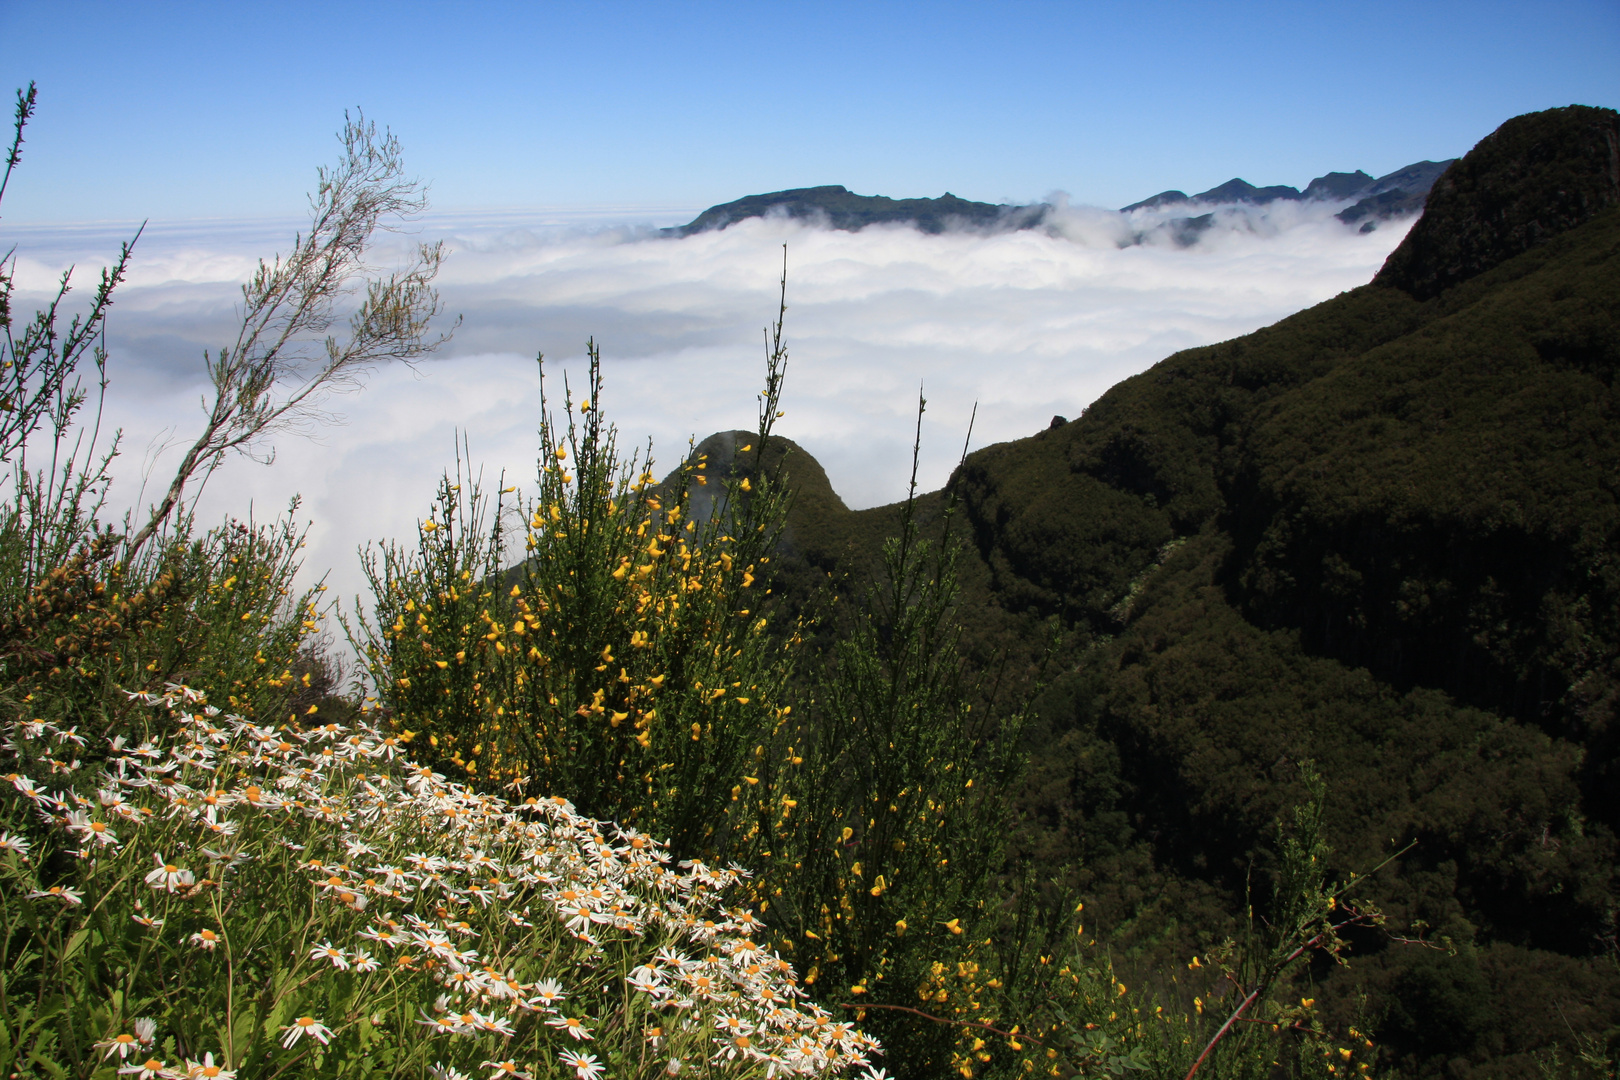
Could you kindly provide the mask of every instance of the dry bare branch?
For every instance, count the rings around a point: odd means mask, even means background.
[[[165,525],[182,501],[188,484],[217,468],[227,454],[261,455],[271,435],[285,431],[301,433],[335,418],[321,410],[329,394],[359,389],[366,374],[387,361],[416,361],[448,340],[450,332],[432,336],[431,322],[442,310],[433,282],[444,259],[442,244],[420,244],[408,266],[385,273],[365,262],[374,234],[423,211],[427,205],[422,183],[405,177],[398,140],[385,130],[379,138],[375,124],[347,115],[340,137],[344,149],[336,167],[319,169],[309,231],[298,236],[291,254],[260,265],[243,289],[242,326],[235,344],[204,358],[213,388],[204,431],[185,454],[163,499],[152,508],[149,520],[128,543],[131,556]],[[340,302],[364,293],[341,334],[332,333]]]

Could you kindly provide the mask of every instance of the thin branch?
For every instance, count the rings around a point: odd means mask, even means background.
[[[444,344],[454,330],[430,337],[430,324],[442,311],[433,283],[445,256],[442,244],[419,244],[409,265],[384,275],[364,260],[377,230],[421,212],[427,204],[419,181],[405,178],[398,140],[363,119],[346,115],[339,164],[319,170],[308,232],[297,235],[291,254],[261,263],[244,286],[241,325],[234,344],[204,358],[213,388],[204,429],[185,454],[165,494],[128,545],[133,555],[170,520],[195,478],[211,474],[231,452],[254,457],[272,434],[335,420],[319,408],[328,395],[359,388],[372,368],[391,361],[414,362]],[[358,292],[362,296],[342,335],[331,334],[339,301]]]
[[[1209,1041],[1183,1080],[1192,1080],[1215,1047],[1230,1031],[1243,1015],[1275,980],[1277,976],[1295,960],[1310,950],[1319,946],[1348,926],[1369,921],[1373,917],[1370,913],[1356,912],[1350,917],[1336,924],[1332,924],[1298,946],[1279,963],[1275,965],[1269,978],[1264,979],[1252,989]]]
[[[944,1025],[970,1027],[986,1030],[1009,1039],[1024,1040],[1044,1047],[1044,1042],[1031,1036],[1004,1031],[993,1026],[982,1022],[942,1018],[912,1007],[897,1005],[870,1003],[839,1003],[840,1007],[857,1010],[882,1009],[905,1012]]]
[[[0,179],[0,199],[2,199],[13,170],[20,161],[23,138],[23,130],[35,111],[37,98],[37,88],[35,82],[31,81],[26,91],[18,91],[14,122],[14,138],[7,155],[5,173]]]

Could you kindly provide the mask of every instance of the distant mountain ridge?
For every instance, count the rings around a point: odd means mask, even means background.
[[[885,196],[859,196],[840,185],[826,185],[749,196],[709,208],[687,225],[662,230],[663,234],[678,237],[720,229],[747,219],[778,212],[794,219],[824,218],[831,228],[853,232],[873,224],[911,222],[922,232],[936,234],[953,225],[1014,230],[1036,226],[1050,208],[1046,203],[1021,206],[967,201],[947,192],[939,198],[892,199]]]
[[[1191,197],[1174,188],[1120,209],[1127,214],[1141,210],[1157,210],[1183,205],[1263,205],[1279,201],[1357,201],[1334,216],[1346,224],[1362,223],[1361,231],[1372,231],[1377,222],[1421,211],[1432,186],[1457,159],[1438,161],[1423,160],[1375,179],[1361,170],[1352,173],[1330,172],[1311,181],[1304,191],[1285,185],[1257,187],[1238,177]],[[1203,216],[1176,219],[1183,231],[1204,229]]]
[[[842,185],[823,185],[748,196],[708,208],[687,224],[660,230],[666,236],[677,238],[722,229],[748,219],[778,214],[794,219],[822,220],[832,229],[855,232],[872,224],[910,223],[923,233],[938,234],[951,227],[1010,232],[1044,225],[1053,208],[1049,203],[994,204],[963,199],[948,192],[937,198],[893,198],[855,194]],[[1194,196],[1172,189],[1122,208],[1120,214],[1182,206],[1264,205],[1279,201],[1356,201],[1336,216],[1348,225],[1361,223],[1361,231],[1371,231],[1378,222],[1419,212],[1431,187],[1455,159],[1438,162],[1423,160],[1376,179],[1363,171],[1327,173],[1311,181],[1303,192],[1287,184],[1257,187],[1238,177]],[[1190,244],[1214,222],[1208,213],[1172,219],[1167,225],[1178,244]]]

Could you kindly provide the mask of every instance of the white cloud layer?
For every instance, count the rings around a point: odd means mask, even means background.
[[[858,509],[904,496],[919,384],[928,398],[920,480],[924,491],[942,486],[957,458],[975,402],[974,447],[1032,434],[1058,413],[1072,418],[1110,386],[1180,349],[1238,336],[1369,280],[1404,233],[1404,223],[1361,235],[1330,218],[1337,204],[1290,204],[1222,210],[1196,245],[1183,249],[1163,238],[1121,247],[1142,224],[1113,212],[1059,203],[1047,231],[926,236],[904,226],[839,233],[774,218],[677,240],[657,238],[648,221],[686,220],[682,213],[498,214],[429,219],[421,231],[452,249],[440,282],[448,309],[465,317],[452,345],[420,368],[380,370],[361,394],[332,401],[345,420],[310,439],[280,438],[273,467],[233,460],[213,478],[199,508],[205,522],[225,514],[271,516],[298,492],[311,527],[305,577],[327,572],[332,589],[347,597],[363,587],[355,549],[369,540],[410,537],[462,432],[490,483],[502,470],[527,486],[532,480],[538,400],[533,355],[545,352],[549,374],[581,380],[585,339],[593,334],[604,356],[606,410],[628,445],[652,439],[663,468],[673,465],[691,436],[752,425],[763,356],[761,329],[774,314],[782,245],[787,244],[790,359],[781,431],[821,461],[841,497]],[[164,485],[199,424],[203,349],[229,342],[236,290],[259,256],[288,248],[296,222],[219,223],[148,230],[109,321],[109,423],[126,433],[112,502],[126,507]],[[22,311],[65,266],[99,267],[117,250],[110,228],[27,226],[3,230],[16,242]]]

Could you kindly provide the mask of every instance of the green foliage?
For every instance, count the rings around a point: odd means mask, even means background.
[[[301,688],[295,679],[311,667],[309,646],[318,627],[318,587],[297,598],[291,592],[302,536],[287,520],[259,528],[232,522],[193,539],[182,534],[132,564],[117,559],[119,539],[107,534],[85,542],[25,592],[15,591],[16,576],[0,617],[0,670],[12,712],[74,726],[97,744],[129,727],[125,691],[162,688],[167,682],[204,679],[220,688],[230,707],[250,716],[279,720]],[[17,508],[0,505],[0,559],[15,565],[25,559]]]
[[[937,543],[923,538],[912,499],[901,513],[898,533],[883,545],[880,575],[852,601],[833,600],[834,642],[808,689],[813,698],[781,735],[796,768],[783,776],[781,817],[771,827],[771,858],[762,873],[774,928],[806,971],[806,984],[828,986],[852,1007],[868,1006],[867,1022],[884,1037],[900,1076],[937,1075],[962,1057],[976,1030],[952,1023],[996,1023],[996,1015],[979,1004],[976,981],[941,978],[944,971],[978,970],[972,949],[998,919],[996,878],[1004,866],[1011,808],[1003,798],[1016,767],[1019,718],[973,717],[957,663],[960,628],[955,618],[957,539],[947,530]],[[913,1011],[920,1006],[939,1019],[919,1024]]]
[[[1003,794],[1014,768],[1017,728],[1005,720],[976,725],[955,676],[954,545],[928,543],[910,515],[885,555],[886,584],[851,613],[808,698],[793,702],[789,684],[804,642],[787,622],[778,636],[768,635],[766,573],[787,517],[782,455],[768,450],[782,345],[777,324],[758,431],[711,464],[697,453],[656,486],[648,462],[620,460],[594,357],[585,403],[563,396],[567,427],[542,421],[539,494],[512,514],[526,525],[523,562],[504,571],[506,510],[499,499],[490,507],[469,478],[446,476],[414,551],[388,546],[370,563],[377,614],[355,632],[392,723],[471,781],[570,794],[582,808],[671,837],[677,853],[739,859],[758,873],[751,887],[775,940],[801,968],[808,988],[825,987],[898,1041],[889,1064],[907,1077],[950,1065],[957,1029],[872,1008],[933,1002],[934,968],[968,957],[978,936],[999,919],[993,896],[1010,816]],[[946,1017],[977,1012],[969,987],[951,984]]]

